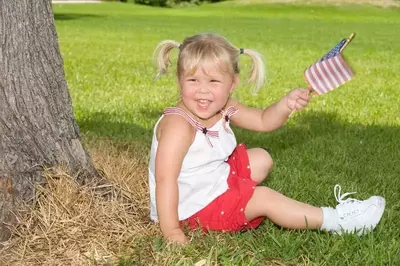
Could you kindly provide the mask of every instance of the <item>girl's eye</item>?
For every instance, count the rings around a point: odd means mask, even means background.
[[[189,82],[195,82],[197,80],[195,79],[188,79]]]
[[[221,81],[217,80],[211,80],[211,82],[215,83],[219,83]]]

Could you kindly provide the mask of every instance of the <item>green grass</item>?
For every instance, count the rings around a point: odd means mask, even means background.
[[[234,96],[247,105],[264,107],[280,98],[291,88],[305,85],[302,76],[303,70],[344,37],[356,32],[355,40],[345,49],[345,54],[357,74],[354,80],[326,95],[315,97],[307,110],[295,114],[283,128],[270,134],[262,134],[235,129],[238,141],[253,147],[268,147],[275,161],[275,167],[266,184],[288,196],[320,206],[335,204],[332,188],[338,182],[345,191],[359,191],[356,197],[363,198],[379,193],[386,198],[387,208],[380,224],[374,232],[362,237],[348,235],[340,237],[320,232],[283,230],[266,221],[256,230],[239,234],[212,234],[205,237],[195,233],[192,244],[184,248],[172,249],[159,239],[137,238],[133,243],[138,246],[138,253],[126,255],[119,265],[144,264],[149,259],[141,250],[154,252],[154,262],[160,261],[168,255],[168,265],[188,265],[205,258],[220,265],[265,265],[275,260],[290,264],[331,265],[400,265],[400,197],[399,193],[400,123],[400,9],[350,5],[345,6],[235,5],[226,2],[220,4],[174,9],[163,9],[116,3],[95,5],[55,5],[54,10],[59,41],[75,114],[87,145],[105,137],[118,141],[139,144],[146,158],[151,139],[153,125],[165,107],[174,105],[178,97],[173,71],[156,82],[152,81],[156,70],[152,63],[152,52],[158,42],[165,39],[179,40],[199,32],[218,32],[240,47],[256,49],[265,56],[269,80],[257,97],[251,96],[251,89],[243,83]],[[249,60],[243,56],[240,61],[243,82],[249,67]]]

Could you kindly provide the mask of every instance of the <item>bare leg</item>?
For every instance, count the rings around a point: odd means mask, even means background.
[[[248,149],[247,152],[249,158],[251,173],[251,179],[259,184],[265,179],[271,170],[273,166],[273,161],[269,153],[268,152],[261,148],[251,148],[253,149]]]
[[[267,187],[260,186],[255,188],[254,194],[246,206],[245,213],[246,218],[250,221],[258,217],[265,216],[274,223],[285,228],[292,229],[316,229],[321,227],[323,218],[322,209],[291,199]]]

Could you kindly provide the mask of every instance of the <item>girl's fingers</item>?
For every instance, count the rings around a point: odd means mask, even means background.
[[[301,104],[296,104],[295,110],[296,109],[297,110],[301,110],[305,108],[307,106],[299,105]]]
[[[312,96],[307,92],[305,93],[300,94],[299,98],[303,99],[308,101],[311,100]]]
[[[298,99],[296,102],[296,105],[305,106],[308,104],[308,101],[302,99]]]

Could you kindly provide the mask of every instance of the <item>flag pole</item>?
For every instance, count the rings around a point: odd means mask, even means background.
[[[351,33],[351,34],[344,45],[341,49],[340,52],[342,52],[347,45],[354,39],[355,35],[355,33]]]

